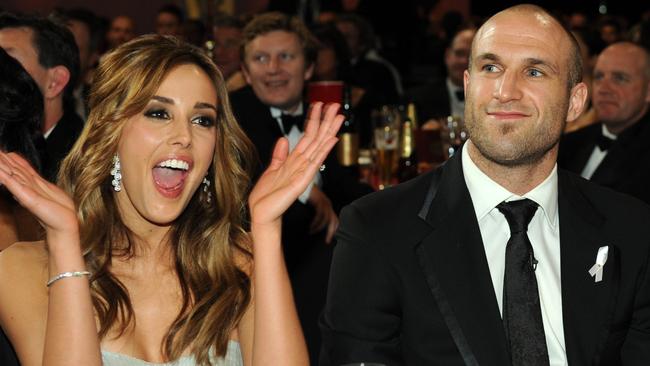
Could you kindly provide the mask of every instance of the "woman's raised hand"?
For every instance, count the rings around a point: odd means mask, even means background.
[[[338,114],[339,104],[328,104],[323,113],[323,103],[319,102],[311,106],[304,135],[290,154],[287,138],[279,139],[274,149],[272,160],[268,168],[262,175],[253,189],[249,198],[249,205],[252,225],[279,224],[282,215],[307,187],[312,181],[314,176],[337,141],[336,135],[344,119],[342,115]]]
[[[78,235],[78,221],[76,216],[74,203],[66,193],[58,187],[42,178],[30,165],[25,159],[15,153],[6,153],[0,152],[0,184],[6,187],[19,203],[33,214],[45,228],[47,235],[66,234]]]

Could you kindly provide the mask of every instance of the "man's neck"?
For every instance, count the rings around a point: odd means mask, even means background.
[[[603,123],[606,129],[611,133],[615,135],[619,135],[627,129],[634,125],[644,118],[649,112],[648,111],[650,107],[647,103],[646,106],[633,118],[626,122],[618,123],[615,124],[604,122]]]
[[[43,134],[48,131],[54,127],[60,120],[63,116],[64,113],[62,104],[62,100],[58,99],[53,100],[45,100],[44,111],[44,115],[42,129]]]
[[[558,149],[557,145],[550,150],[539,159],[533,162],[527,164],[513,165],[503,165],[486,158],[469,139],[466,144],[468,149],[468,154],[472,160],[480,170],[497,183],[509,191],[518,195],[522,196],[543,182],[549,175],[552,171],[556,163]]]

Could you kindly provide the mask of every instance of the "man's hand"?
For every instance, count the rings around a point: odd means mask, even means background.
[[[315,216],[310,226],[310,232],[313,233],[317,232],[326,228],[326,235],[325,242],[329,244],[331,241],[338,226],[339,221],[337,216],[333,209],[331,201],[317,186],[313,186],[309,195],[308,202],[315,208]]]

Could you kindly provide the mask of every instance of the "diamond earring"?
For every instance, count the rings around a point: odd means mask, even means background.
[[[211,192],[209,189],[209,188],[211,184],[210,180],[205,176],[202,182],[203,188],[203,192],[207,194],[206,202],[209,203],[211,202]]]
[[[110,173],[113,178],[111,185],[113,186],[113,190],[116,192],[120,192],[122,188],[121,185],[121,178],[122,180],[121,169],[120,160],[117,154],[115,154],[113,158],[113,163],[112,168]]]

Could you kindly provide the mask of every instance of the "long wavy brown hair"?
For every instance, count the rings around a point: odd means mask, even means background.
[[[208,203],[202,189],[197,189],[186,208],[175,221],[166,239],[171,248],[182,295],[182,308],[167,332],[162,347],[165,357],[173,361],[189,349],[200,365],[208,365],[212,349],[218,357],[225,355],[229,335],[241,318],[250,301],[250,279],[241,267],[241,258],[251,258],[249,239],[245,231],[246,199],[250,185],[249,174],[253,147],[233,117],[222,76],[209,57],[197,48],[171,37],[145,35],[124,44],[105,56],[97,69],[89,100],[90,113],[80,138],[62,164],[59,175],[59,183],[73,198],[77,209],[82,247],[88,268],[92,272],[91,287],[94,308],[100,322],[99,337],[104,338],[111,329],[118,329],[120,337],[136,321],[127,289],[110,271],[113,257],[129,258],[134,255],[134,234],[129,231],[118,211],[109,173],[125,121],[143,110],[164,79],[174,67],[185,64],[197,65],[211,78],[217,91],[216,148],[210,169],[212,201]]]

